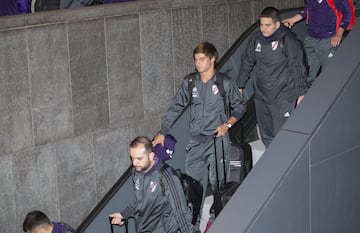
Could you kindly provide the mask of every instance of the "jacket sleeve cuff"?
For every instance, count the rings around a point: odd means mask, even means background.
[[[297,87],[297,92],[298,96],[301,96],[305,95],[308,89],[306,86],[301,86],[303,87]]]
[[[128,218],[133,216],[133,214],[131,210],[132,209],[127,208],[125,209],[121,212],[120,213],[123,217],[124,219],[128,219]]]
[[[243,116],[245,114],[246,110],[242,112],[239,112],[235,111],[231,113],[233,114],[230,114],[238,120],[240,120]]]
[[[344,29],[345,32],[349,24],[348,22],[341,22],[340,25],[340,27]]]
[[[299,13],[299,15],[303,18],[301,19],[305,19],[307,14],[307,10],[305,8],[303,11],[302,9]]]

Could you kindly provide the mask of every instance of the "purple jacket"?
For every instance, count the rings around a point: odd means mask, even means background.
[[[155,145],[153,152],[155,153],[156,157],[163,161],[165,161],[171,159],[175,149],[175,145],[177,142],[177,141],[172,135],[168,134],[165,137],[164,143],[164,147],[160,144]]]
[[[308,35],[314,38],[319,39],[323,39],[328,38],[332,36],[336,33],[336,22],[337,18],[334,12],[328,4],[326,0],[322,0],[319,4],[318,0],[308,0],[306,5],[303,10],[299,12],[302,18],[307,19],[308,27],[307,26],[308,31]],[[351,10],[347,0],[333,0],[335,5],[340,12],[342,12],[343,16],[339,26],[346,29],[350,21],[351,17]]]
[[[0,16],[15,15],[17,14],[28,13],[30,12],[30,6],[31,0],[1,0],[0,3]]]
[[[16,1],[18,8],[18,13],[22,14],[25,13],[30,13],[30,10],[31,0],[16,0]]]

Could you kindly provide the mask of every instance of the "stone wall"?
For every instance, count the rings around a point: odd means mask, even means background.
[[[222,56],[243,31],[257,19],[257,15],[264,6],[273,5],[281,9],[301,6],[304,1],[260,0],[167,0],[143,1],[97,6],[71,10],[47,12],[0,18],[0,185],[1,189],[0,216],[1,231],[9,233],[21,232],[22,221],[27,212],[37,208],[48,214],[50,218],[67,222],[77,227],[108,190],[129,166],[128,145],[130,140],[138,135],[152,136],[159,130],[161,118],[165,113],[183,77],[194,69],[192,58],[192,50],[199,41],[208,40],[215,44]]]

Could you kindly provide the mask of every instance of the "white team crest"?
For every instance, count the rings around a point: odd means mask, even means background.
[[[261,44],[258,42],[256,47],[255,50],[257,52],[261,52]]]
[[[157,182],[151,181],[150,184],[149,188],[150,192],[154,192],[155,191],[157,186]]]
[[[192,93],[192,97],[193,97],[197,98],[199,94],[197,88],[195,87],[193,87]]]
[[[140,190],[140,182],[138,178],[135,182],[135,188],[136,190]]]
[[[273,52],[274,51],[277,49],[279,42],[277,41],[273,41],[271,44]]]
[[[212,87],[212,92],[215,96],[219,91],[217,85],[213,84]]]
[[[174,152],[174,151],[167,148],[166,150],[166,154],[169,155],[170,158],[172,158],[172,156]]]

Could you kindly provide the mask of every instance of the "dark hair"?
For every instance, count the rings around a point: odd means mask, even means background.
[[[280,13],[278,9],[274,7],[267,7],[263,9],[260,15],[260,17],[263,17],[270,18],[274,21],[272,22],[279,22],[281,21],[280,17]]]
[[[28,213],[25,218],[23,224],[23,231],[26,232],[29,230],[31,231],[32,230],[36,227],[43,224],[51,225],[51,221],[49,219],[43,212],[36,210]]]
[[[136,148],[139,144],[143,144],[146,150],[146,152],[150,153],[151,152],[153,151],[153,147],[152,143],[150,139],[144,136],[139,136],[132,140],[132,142],[130,144],[130,148]]]
[[[217,60],[218,56],[218,52],[214,45],[208,42],[202,42],[198,44],[193,51],[193,58],[195,58],[195,54],[202,53],[203,53],[210,58],[215,57],[215,61]]]

